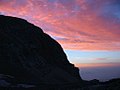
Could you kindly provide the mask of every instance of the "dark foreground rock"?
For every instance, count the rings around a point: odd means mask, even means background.
[[[74,67],[74,65],[69,62],[62,48],[58,42],[53,39],[48,35],[42,31],[43,30],[38,27],[33,25],[25,20],[18,18],[0,15],[0,74],[7,75],[11,76],[15,78],[14,82],[21,83],[38,84],[42,83],[49,84],[56,84],[73,83],[82,82],[82,80],[80,77],[78,68]]]
[[[120,90],[120,78],[117,79],[113,79],[105,82],[100,82],[98,80],[91,80],[91,81],[87,81],[85,83],[86,85],[80,89],[80,90]],[[78,90],[79,90],[79,89]]]
[[[12,89],[17,90],[27,90],[25,89],[30,90],[120,90],[120,79],[114,79],[109,81],[103,82],[99,82],[98,80],[84,81],[82,83],[78,82],[80,83],[70,83],[52,84],[42,83],[38,85],[34,84],[18,83],[14,83],[15,78],[11,76],[7,75],[4,75],[0,74],[0,90],[4,90],[2,89],[9,90],[14,90]]]

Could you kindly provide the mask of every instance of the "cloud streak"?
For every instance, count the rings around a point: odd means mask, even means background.
[[[48,33],[59,42],[60,42],[65,49],[85,50],[120,50],[120,10],[120,4],[119,0],[103,0],[105,1],[99,0],[50,0],[0,0],[0,12],[6,15],[8,15],[20,17],[26,19],[31,22],[41,27],[47,33]]]
[[[100,68],[101,66],[101,68],[105,67],[103,68],[108,67],[120,67],[120,63],[76,63],[75,66],[81,68],[98,68],[96,67]]]

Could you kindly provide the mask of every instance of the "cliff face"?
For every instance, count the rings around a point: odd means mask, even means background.
[[[15,77],[17,81],[21,82],[36,83],[34,84],[45,83],[73,83],[82,81],[82,79],[80,77],[78,68],[74,67],[74,65],[70,63],[69,62],[62,48],[58,42],[57,42],[48,35],[43,32],[40,28],[30,23],[25,20],[13,17],[5,16],[0,15],[0,74],[10,75]]]

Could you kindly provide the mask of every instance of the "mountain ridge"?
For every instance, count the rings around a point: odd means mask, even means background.
[[[37,83],[37,84],[41,82],[50,83],[59,83],[74,82],[78,82],[82,81],[82,80],[79,74],[79,69],[75,67],[74,66],[74,65],[69,62],[66,55],[63,50],[60,44],[49,36],[48,34],[44,33],[42,29],[30,23],[25,20],[19,18],[7,16],[0,15],[0,44],[1,42],[0,47],[0,62],[1,60],[0,67],[0,72],[1,74],[5,74],[17,77],[18,79],[18,81],[25,81],[33,83]]]

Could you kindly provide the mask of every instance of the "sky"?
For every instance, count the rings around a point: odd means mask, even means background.
[[[60,43],[64,49],[67,55],[70,62],[75,64],[77,66],[82,68],[85,67],[104,67],[108,66],[110,67],[114,67],[115,65],[120,66],[120,0],[0,0],[0,14],[18,17],[25,19],[30,22],[40,27],[48,34]]]

